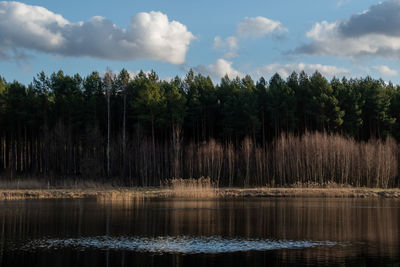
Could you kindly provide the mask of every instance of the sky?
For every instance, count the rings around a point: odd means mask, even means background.
[[[92,0],[79,1],[75,0],[63,1],[44,0],[40,1],[0,2],[0,75],[8,81],[16,80],[28,85],[38,73],[43,71],[48,75],[59,70],[70,75],[78,73],[82,76],[89,75],[93,70],[103,74],[107,68],[117,72],[124,68],[134,74],[141,70],[146,71],[154,70],[163,79],[169,79],[177,75],[184,76],[189,69],[211,77],[216,83],[226,74],[231,78],[248,74],[256,81],[262,76],[268,79],[277,72],[285,78],[293,71],[299,72],[303,70],[310,74],[317,70],[329,79],[333,77],[363,77],[367,75],[400,84],[400,0],[377,1],[373,0],[255,0],[251,1],[221,0],[213,1],[155,0],[139,1],[117,0],[112,1]]]

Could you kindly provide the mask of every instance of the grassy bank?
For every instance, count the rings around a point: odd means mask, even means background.
[[[381,189],[359,188],[264,188],[250,188],[246,189],[240,188],[218,188],[203,194],[186,192],[182,194],[170,188],[125,188],[69,189],[0,189],[0,200],[48,199],[67,199],[90,198],[101,200],[124,200],[148,198],[162,198],[175,197],[205,199],[215,198],[270,197],[296,197],[300,198],[304,197],[327,198],[385,198],[400,199],[400,189]]]
[[[0,183],[0,200],[48,199],[67,199],[90,198],[101,200],[128,200],[151,198],[174,198],[197,199],[236,198],[271,197],[277,197],[300,198],[304,197],[327,198],[391,198],[400,199],[400,188],[395,189],[369,188],[364,187],[360,188],[330,183],[319,184],[315,183],[297,183],[293,184],[289,187],[256,187],[250,188],[218,187],[216,183],[209,178],[203,178],[196,179],[172,179],[165,182],[159,187],[120,187],[112,184],[91,182],[81,183],[66,182],[58,187],[46,187],[45,184],[27,180],[16,183]]]

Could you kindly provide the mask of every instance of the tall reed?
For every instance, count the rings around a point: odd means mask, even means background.
[[[308,132],[301,136],[295,136],[291,134],[283,134],[269,145],[262,147],[254,143],[251,138],[246,138],[239,147],[229,143],[221,146],[213,140],[200,145],[190,144],[183,149],[183,159],[180,164],[183,177],[195,177],[208,176],[219,185],[226,186],[285,186],[295,184],[322,184],[333,183],[343,185],[374,187],[384,188],[398,186],[398,145],[393,139],[389,138],[384,141],[378,140],[371,140],[367,142],[357,142],[353,139],[338,135],[323,133],[314,133]]]
[[[325,133],[307,133],[299,138],[292,135],[283,135],[275,141],[273,151],[274,165],[272,172],[276,174],[276,177],[281,184],[300,182],[312,182],[322,184],[328,182],[333,182],[341,184],[349,184],[355,186],[380,187],[387,188],[395,185],[398,172],[398,148],[396,143],[393,139],[389,138],[385,141],[375,140],[371,140],[367,142],[356,142],[352,139],[337,135],[329,135]]]
[[[172,195],[176,197],[191,198],[212,198],[217,196],[216,185],[209,177],[205,178],[206,177],[202,177],[197,179],[179,179],[175,178],[167,181],[165,185],[168,188],[172,190]]]

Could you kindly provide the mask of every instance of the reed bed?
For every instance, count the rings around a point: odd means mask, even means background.
[[[343,188],[338,187],[334,188],[319,188],[315,187],[303,188],[270,188],[266,187],[252,188],[224,188],[192,189],[192,191],[184,189],[190,183],[184,182],[184,186],[179,182],[176,183],[180,183],[178,191],[169,186],[162,188],[131,188],[109,189],[93,189],[71,190],[65,189],[33,190],[0,190],[0,201],[9,200],[44,199],[75,199],[90,198],[95,199],[100,203],[131,205],[150,199],[156,198],[160,199],[175,198],[181,198],[199,200],[205,199],[226,198],[228,199],[235,198],[283,197],[296,198],[377,198],[400,199],[400,189],[384,189],[362,188],[347,187]],[[193,182],[189,187],[194,188]],[[177,181],[182,179],[173,179]]]
[[[398,145],[394,139],[390,138],[383,140],[370,140],[366,142],[358,142],[353,139],[341,135],[315,132],[307,132],[303,135],[283,134],[271,143],[262,146],[250,138],[245,138],[239,147],[231,143],[219,144],[212,140],[197,146],[191,144],[185,147],[182,152],[182,161],[178,164],[184,177],[208,177],[219,186],[256,187],[262,186],[275,187],[290,187],[294,185],[301,187],[331,187],[335,185],[342,187],[350,186],[355,187],[386,188],[400,187],[399,172],[399,154]]]
[[[213,198],[217,197],[217,190],[216,183],[211,181],[210,177],[204,178],[206,177],[202,177],[197,179],[177,179],[177,178],[169,180],[165,183],[164,188],[170,191],[170,195],[174,197],[189,198]]]
[[[334,183],[342,185],[351,185],[357,187],[365,187],[384,188],[395,187],[399,182],[395,180],[398,176],[398,148],[397,144],[393,139],[389,138],[384,141],[378,140],[371,140],[367,142],[357,142],[353,139],[344,137],[339,135],[332,135],[316,132],[318,133],[306,133],[304,136],[298,137],[291,135],[283,135],[275,141],[272,153],[274,159],[272,169],[275,179],[282,185],[286,185],[292,183],[304,184],[313,183],[322,185],[328,183]]]

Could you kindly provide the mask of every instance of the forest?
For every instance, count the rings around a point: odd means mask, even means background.
[[[400,185],[398,172],[400,129],[400,86],[369,77],[353,79],[335,78],[329,81],[317,71],[311,75],[293,72],[288,78],[275,74],[268,80],[261,78],[254,82],[250,76],[231,78],[225,76],[217,84],[209,77],[189,71],[184,78],[176,77],[168,81],[160,79],[154,71],[146,73],[142,71],[133,77],[124,69],[118,73],[107,72],[103,75],[95,71],[86,77],[65,75],[62,70],[47,76],[44,72],[39,73],[28,86],[0,78],[0,180],[35,178],[54,184],[63,179],[87,179],[104,182],[115,181],[128,186],[157,186],[167,179],[209,177],[220,186],[286,186],[301,183],[333,183],[373,187],[394,187]]]

